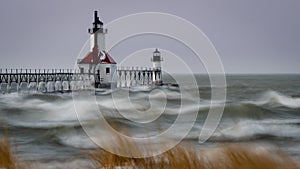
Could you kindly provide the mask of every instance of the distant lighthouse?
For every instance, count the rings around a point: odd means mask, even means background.
[[[154,71],[153,72],[153,82],[156,84],[160,84],[162,83],[161,70],[161,63],[163,60],[161,56],[161,54],[159,50],[157,48],[153,53],[153,55],[151,59],[152,63],[152,67]]]

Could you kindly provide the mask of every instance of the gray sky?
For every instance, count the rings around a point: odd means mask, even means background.
[[[165,0],[154,0],[148,1],[134,0],[113,0],[109,1],[99,0],[79,1],[53,0],[49,1],[33,0],[1,0],[0,5],[0,59],[1,57],[0,68],[72,68],[81,48],[89,37],[87,30],[91,25],[94,10],[100,10],[100,19],[106,23],[123,16],[139,12],[163,12],[179,16],[188,20],[197,26],[205,33],[215,46],[223,63],[226,73],[300,73],[300,0],[206,0],[183,1]],[[199,66],[191,63],[191,67]],[[121,46],[122,51],[127,49]],[[151,40],[156,38],[147,38]]]

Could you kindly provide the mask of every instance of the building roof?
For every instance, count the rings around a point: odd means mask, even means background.
[[[84,58],[80,60],[79,64],[88,64],[92,63],[107,64],[116,64],[116,62],[114,60],[107,52],[103,51],[99,51],[98,49],[94,49],[93,51],[88,53]],[[95,59],[97,60],[94,60]]]

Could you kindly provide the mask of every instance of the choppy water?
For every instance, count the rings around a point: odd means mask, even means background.
[[[219,126],[212,136],[205,144],[224,142],[256,142],[279,147],[290,154],[296,160],[300,161],[300,75],[227,75],[227,97],[225,110]],[[35,160],[48,166],[59,165],[66,163],[88,163],[85,159],[85,151],[96,148],[95,144],[89,139],[78,122],[71,93],[39,93],[32,91],[24,93],[0,94],[0,122],[5,124],[1,129],[5,126],[9,129],[11,139],[19,158],[26,160]],[[180,90],[175,87],[159,87],[154,89],[147,87],[138,87],[129,89],[105,90],[97,92],[97,103],[108,122],[123,128],[131,135],[137,137],[143,137],[156,134],[169,128],[177,117],[176,111],[182,99],[186,99],[189,104],[183,105],[182,113],[188,116],[190,112],[199,108],[196,122],[193,128],[184,140],[198,145],[198,137],[209,109],[211,93],[209,79],[203,75],[196,75],[199,86],[195,88],[189,87],[190,97],[181,99]],[[97,115],[88,105],[87,101],[84,97],[78,100],[82,114],[85,124],[95,125],[94,121]],[[140,114],[140,112],[145,111],[152,105],[160,105],[165,97],[167,102],[163,114]],[[122,92],[129,93],[133,108],[140,111],[138,115],[126,102],[122,96]],[[137,123],[124,118],[120,113],[134,120],[146,120],[150,118],[157,119],[150,123]],[[193,101],[197,90],[200,92],[200,105],[195,105]],[[117,98],[112,103],[111,92],[119,94]],[[174,138],[181,134],[180,126],[178,126],[178,133],[174,133]],[[150,93],[152,102],[150,105],[148,98]],[[180,124],[183,126],[191,122],[187,121]],[[214,106],[218,106],[218,101],[213,101]],[[156,130],[159,124],[160,131]],[[117,110],[114,104],[118,104]],[[158,106],[157,111],[160,111]]]

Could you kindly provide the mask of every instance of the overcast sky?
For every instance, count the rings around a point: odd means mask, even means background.
[[[100,0],[77,1],[57,0],[42,1],[38,0],[1,0],[0,5],[0,68],[73,68],[76,59],[80,50],[89,37],[87,30],[91,25],[94,10],[99,10],[101,20],[107,23],[126,15],[141,12],[160,12],[169,13],[184,18],[199,27],[208,37],[212,41],[220,56],[226,73],[300,73],[300,0],[209,0],[205,1],[201,0],[188,1],[158,0],[145,1],[137,0],[112,0],[108,1]],[[199,65],[189,65],[194,68]],[[148,38],[148,40],[155,40],[155,38]]]

